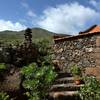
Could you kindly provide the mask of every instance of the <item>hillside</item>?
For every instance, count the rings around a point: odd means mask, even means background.
[[[0,32],[0,41],[6,42],[10,42],[23,41],[24,37],[24,34],[25,30],[17,32],[15,31],[6,31]],[[32,39],[33,41],[37,41],[43,39],[47,39],[51,40],[53,35],[56,33],[50,32],[49,31],[39,28],[32,28],[32,34],[33,38]]]

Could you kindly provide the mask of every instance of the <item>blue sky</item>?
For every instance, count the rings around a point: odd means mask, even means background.
[[[53,32],[60,33],[73,34],[77,34],[78,32],[83,30],[95,24],[100,24],[100,19],[99,21],[100,13],[100,9],[99,4],[100,6],[100,0],[0,0],[0,31],[7,30],[19,31],[24,29],[27,27],[38,27],[46,29]]]

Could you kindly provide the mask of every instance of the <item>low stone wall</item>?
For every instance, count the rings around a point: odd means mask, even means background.
[[[100,34],[96,34],[98,35],[83,36],[85,37],[76,38],[71,40],[72,39],[67,39],[63,41],[60,41],[59,43],[59,41],[55,43],[53,49],[54,47],[54,52],[53,59],[54,61],[58,66],[61,70],[66,71],[66,70],[68,71],[70,66],[74,65],[75,64],[81,67],[96,67],[98,65],[99,67],[100,63]]]

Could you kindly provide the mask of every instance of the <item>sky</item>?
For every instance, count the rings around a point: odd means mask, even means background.
[[[83,31],[91,26],[96,24],[99,25],[100,25],[100,0],[0,0],[0,31],[8,30],[17,31],[23,30],[30,26],[30,28],[39,27],[48,30],[52,32],[59,33],[68,34],[72,34],[72,35],[76,34],[81,31]]]

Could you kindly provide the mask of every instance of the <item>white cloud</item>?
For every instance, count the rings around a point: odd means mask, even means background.
[[[0,20],[0,31],[9,30],[16,31],[20,31],[27,28],[26,27],[26,26],[21,24],[21,23],[18,22],[14,23],[10,21]]]
[[[28,9],[29,7],[29,5],[25,2],[21,2],[21,4],[24,8]]]
[[[35,17],[37,15],[31,10],[30,9],[27,13],[28,16],[31,17]]]
[[[91,0],[89,1],[91,5],[92,4],[94,6],[98,5],[96,4],[98,3],[94,0]]]
[[[97,0],[91,0],[88,2],[98,10],[100,11],[100,0],[95,1]]]
[[[36,14],[33,12],[28,4],[28,2],[27,4],[24,0],[22,3],[21,1],[21,5],[27,10],[26,15],[28,15],[30,17],[36,17]]]
[[[51,7],[49,8],[44,10],[42,17],[41,15],[39,21],[37,23],[41,28],[48,29],[50,31],[60,33],[70,33],[74,34],[82,30],[83,29],[85,29],[87,24],[90,25],[94,23],[99,16],[99,13],[94,10],[94,9],[87,7],[84,6],[79,4],[80,3],[75,2],[74,3],[68,4],[58,5],[58,6],[54,8],[55,7]]]

